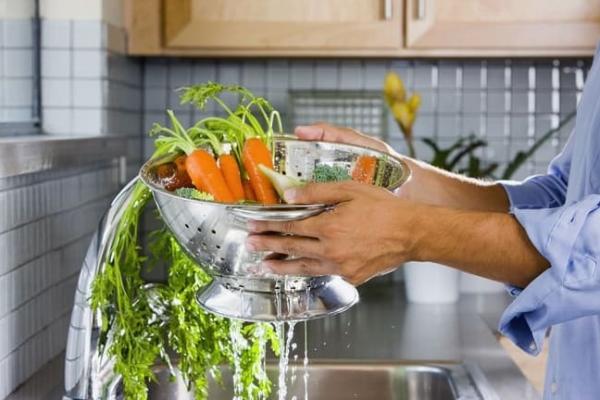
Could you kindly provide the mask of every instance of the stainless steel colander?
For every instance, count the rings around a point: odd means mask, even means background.
[[[248,252],[245,247],[245,240],[248,234],[247,220],[296,220],[306,218],[324,211],[329,205],[276,205],[228,204],[182,198],[158,186],[154,177],[155,161],[151,160],[142,167],[139,177],[151,190],[163,220],[187,253],[214,277],[214,281],[197,296],[200,304],[209,311],[232,318],[267,321],[278,320],[305,320],[341,312],[358,302],[358,293],[354,287],[340,278],[333,276],[310,277],[273,275],[261,269],[261,261],[268,254],[260,252]],[[279,172],[310,180],[317,165],[339,166],[351,172],[359,156],[374,156],[378,161],[372,182],[393,191],[407,180],[410,172],[403,160],[366,148],[336,143],[301,141],[292,136],[277,136],[274,141],[274,167]]]

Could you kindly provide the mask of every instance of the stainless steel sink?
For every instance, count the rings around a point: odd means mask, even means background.
[[[369,363],[319,363],[309,364],[308,370],[309,376],[307,387],[309,400],[347,400],[351,399],[396,400],[469,400],[498,399],[475,368],[460,364],[432,365],[416,365]],[[290,365],[287,382],[288,388],[287,399],[305,399],[305,389],[303,377],[304,371],[302,366],[295,366],[295,379],[292,378],[294,368]],[[230,388],[232,387],[231,376],[228,371],[223,371],[224,386],[212,384],[209,391],[209,399],[230,400],[233,396]],[[278,367],[268,367],[269,376],[274,384],[272,399],[277,399],[277,381]]]

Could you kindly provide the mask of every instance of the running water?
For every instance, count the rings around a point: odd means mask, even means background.
[[[234,395],[233,400],[242,400],[243,385],[241,381],[241,353],[247,345],[247,342],[242,333],[242,327],[243,323],[241,320],[231,319],[230,322],[230,337],[232,345],[234,364],[233,379]]]
[[[285,322],[276,322],[275,327],[277,334],[281,338],[281,342],[285,346],[280,350],[278,385],[278,400],[286,400],[287,396],[287,384],[286,380],[289,362],[289,355],[294,333],[295,321],[291,321],[287,323],[288,327],[287,335],[285,336]]]
[[[305,320],[303,324],[304,332],[304,349],[303,370],[304,392],[304,400],[308,400],[308,380],[309,376],[308,367],[308,338],[307,323]]]

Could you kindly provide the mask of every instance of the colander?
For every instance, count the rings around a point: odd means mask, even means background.
[[[163,220],[185,251],[215,279],[198,294],[198,302],[208,311],[231,318],[253,321],[279,321],[306,320],[341,312],[358,302],[358,293],[353,286],[337,276],[321,276],[315,277],[275,275],[262,269],[261,262],[267,253],[246,251],[245,240],[248,235],[247,222],[251,220],[267,220],[286,221],[303,219],[325,211],[329,206],[324,204],[302,205],[281,205],[228,204],[182,198],[164,189],[156,183],[154,172],[157,162],[151,159],[141,169],[140,178],[150,188]],[[370,149],[351,145],[314,141],[301,141],[290,135],[275,136],[273,145],[274,167],[280,173],[310,180],[315,166],[324,165],[343,167],[350,173],[359,156],[372,156],[378,160],[372,183],[394,191],[410,177],[409,169],[401,159]]]

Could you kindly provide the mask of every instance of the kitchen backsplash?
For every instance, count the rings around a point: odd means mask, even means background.
[[[0,19],[0,121],[20,123],[30,121],[36,117],[34,104],[36,96],[36,91],[34,79],[35,58],[34,45],[34,24],[30,18],[13,18],[9,19]]]
[[[193,83],[214,80],[245,85],[256,93],[267,97],[289,122],[293,113],[289,106],[289,96],[291,91],[339,91],[341,96],[348,93],[380,91],[385,73],[391,70],[401,74],[409,92],[418,91],[422,98],[422,107],[414,128],[416,137],[435,137],[441,145],[449,145],[459,136],[473,133],[485,139],[490,145],[480,155],[487,161],[507,162],[517,151],[527,148],[534,139],[551,128],[558,126],[559,121],[575,109],[591,61],[587,59],[541,60],[502,59],[454,61],[424,60],[292,60],[279,59],[259,60],[201,60],[148,58],[144,62],[144,132],[148,131],[154,122],[165,123],[164,108],[173,108],[186,124],[203,115],[189,107],[180,105],[176,89]],[[539,150],[533,160],[516,175],[520,177],[543,171],[551,158],[558,153],[574,124],[566,124],[559,136]],[[399,151],[405,151],[402,135],[389,114],[384,124],[387,134],[385,138]],[[428,150],[418,143],[418,152],[425,160],[429,155]],[[151,140],[146,137],[144,157],[148,157],[151,151]],[[294,129],[288,122],[287,130]]]
[[[0,399],[4,398],[20,383],[64,349],[66,336],[77,279],[87,247],[102,215],[119,186],[119,167],[111,162],[92,165],[86,167],[57,170],[0,179],[0,309]]]

